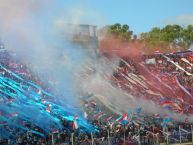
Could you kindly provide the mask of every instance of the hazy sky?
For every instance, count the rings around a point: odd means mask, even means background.
[[[189,24],[193,24],[193,0],[58,0],[57,8],[58,12],[63,12],[63,14],[69,15],[70,19],[73,19],[73,17],[79,17],[80,23],[86,23],[95,24],[101,26],[107,24],[111,24],[119,22],[123,24],[125,23],[129,25],[132,30],[136,33],[147,31],[151,28],[155,26],[164,26],[165,24],[176,23],[184,25]]]

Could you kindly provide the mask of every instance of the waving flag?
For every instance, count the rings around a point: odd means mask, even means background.
[[[104,112],[100,112],[94,115],[95,120],[96,119],[99,119],[106,114]]]
[[[162,103],[162,107],[169,108],[170,108],[177,111],[182,110],[180,106],[176,103],[168,100],[167,100],[163,102]]]
[[[47,107],[46,110],[49,114],[51,112],[51,108],[49,107]]]
[[[72,125],[73,129],[78,129],[78,127],[79,129],[78,124],[76,120],[73,121],[73,127]]]
[[[154,54],[160,54],[162,53],[158,50],[154,51]]]
[[[9,99],[5,102],[8,104],[13,102],[15,100],[12,98]]]
[[[77,120],[78,118],[78,116],[74,116],[74,118],[72,126],[73,129],[78,129],[79,128]]]
[[[10,117],[17,117],[18,115],[18,113],[14,113],[10,114]]]
[[[45,104],[46,102],[46,100],[44,99],[42,99],[42,103]]]
[[[109,122],[113,117],[111,116],[107,118],[107,119],[105,120]]]
[[[150,58],[152,59],[146,59],[145,62],[147,64],[156,64],[155,58]]]
[[[87,119],[88,117],[88,113],[86,112],[84,112],[84,118]]]
[[[154,118],[156,119],[160,119],[161,118],[159,114],[154,114]]]
[[[117,123],[123,123],[128,122],[128,113],[126,113],[115,121],[117,121]]]
[[[192,69],[192,66],[186,66],[187,69],[190,70]]]
[[[53,129],[51,132],[52,134],[59,133],[59,130],[57,129]]]

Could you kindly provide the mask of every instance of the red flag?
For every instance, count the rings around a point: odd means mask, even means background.
[[[193,54],[188,57],[190,61],[193,61]]]
[[[8,99],[6,103],[8,104],[13,102],[13,100],[15,99],[11,98],[9,99]]]
[[[78,118],[78,116],[76,114],[74,117],[74,120],[77,120]]]
[[[78,126],[77,119],[74,119],[72,126],[73,129],[78,129]]]
[[[54,129],[50,132],[52,132],[52,134],[58,133],[60,132],[56,129]]]
[[[45,105],[46,101],[45,99],[44,99],[42,99],[42,103],[44,103]]]
[[[51,112],[51,108],[49,107],[47,107],[46,110],[49,114]]]
[[[193,69],[192,68],[192,66],[191,67],[190,65],[185,67],[189,70]]]

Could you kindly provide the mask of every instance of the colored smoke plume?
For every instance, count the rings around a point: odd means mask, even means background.
[[[70,110],[72,115],[80,115],[80,121],[81,119],[82,111],[78,98],[77,90],[74,83],[75,73],[79,71],[81,65],[84,61],[85,57],[87,57],[86,49],[81,49],[67,41],[65,41],[62,35],[58,31],[58,27],[56,23],[61,17],[62,13],[64,7],[60,5],[55,1],[24,0],[16,1],[18,0],[2,0],[0,4],[0,17],[1,21],[0,26],[0,38],[4,43],[7,50],[12,53],[13,51],[16,55],[14,57],[27,64],[30,69],[36,75],[44,82],[53,82],[56,84],[52,85],[51,84],[52,90],[50,93],[54,94],[54,98],[51,101],[60,106],[62,101],[63,103],[60,111]],[[20,113],[25,115],[31,113],[30,116],[29,122],[34,123],[48,132],[50,131],[49,126],[55,126],[54,122],[48,121],[53,119],[52,116],[47,114],[48,119],[45,119],[46,110],[42,111],[38,106],[38,105],[33,102],[35,104],[23,106],[26,104],[20,103],[18,109],[10,106],[8,108],[6,104],[1,105],[0,109],[9,108],[4,110],[6,111],[13,110],[19,114],[18,116],[20,117]],[[10,121],[11,125],[17,127],[17,123]],[[14,103],[21,99],[22,101],[22,97],[16,96],[19,98],[14,100]],[[61,18],[68,22],[69,19],[65,17]],[[33,96],[39,96],[37,93]],[[89,125],[86,122],[85,126]],[[38,102],[39,106],[42,104]],[[82,116],[83,122],[85,121]],[[29,98],[27,101],[31,101]],[[45,124],[46,128],[43,127]],[[34,107],[32,110],[32,106]]]
[[[109,36],[104,37],[100,40],[100,44],[99,49],[100,52],[110,56],[125,57],[127,57],[135,59],[139,59],[142,55],[142,44],[141,44],[136,40],[137,41],[126,42],[112,35],[107,35]]]

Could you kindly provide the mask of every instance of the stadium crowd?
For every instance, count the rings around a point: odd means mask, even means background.
[[[188,121],[184,123],[168,125],[166,129],[162,126],[160,122],[164,122],[162,118],[155,115],[149,116],[146,118],[152,118],[146,121],[144,115],[142,121],[130,121],[124,124],[124,118],[117,119],[112,116],[105,116],[105,113],[101,113],[101,109],[97,105],[97,103],[93,103],[93,100],[90,101],[84,100],[85,104],[85,109],[88,113],[86,118],[93,126],[97,126],[98,131],[92,133],[91,132],[84,131],[82,127],[74,128],[73,121],[62,120],[64,128],[63,131],[54,131],[49,134],[44,133],[44,131],[38,127],[27,122],[24,122],[25,125],[32,129],[46,135],[43,137],[32,133],[30,130],[20,134],[18,130],[18,136],[16,140],[16,144],[21,145],[47,145],[52,144],[59,145],[76,144],[85,145],[89,144],[96,145],[109,145],[126,144],[131,145],[140,144],[149,145],[158,144],[161,142],[168,142],[172,143],[179,142],[188,142],[192,141],[192,134],[191,125]],[[193,96],[193,52],[189,52],[185,53],[165,54],[157,54],[145,56],[142,62],[137,65],[132,59],[124,59],[120,62],[119,69],[112,75],[112,82],[122,89],[131,93],[137,97],[146,96],[147,98],[156,101],[162,106],[163,100],[159,99],[155,99],[155,94],[150,93],[149,88],[154,91],[157,91],[162,94],[166,95],[169,93],[165,93],[161,90],[157,89],[147,82],[144,83],[148,86],[148,88],[139,83],[136,85],[131,81],[137,82],[139,78],[135,77],[142,75],[144,69],[148,69],[149,73],[142,76],[145,78],[149,79],[149,74],[153,74],[154,78],[151,80],[157,79],[162,83],[172,86],[171,91],[177,92],[179,98],[188,97],[189,95]],[[9,53],[5,52],[0,54],[0,61],[1,65],[21,76],[23,78],[31,81],[41,86],[46,90],[49,91],[50,87],[43,82],[29,70],[27,65],[22,63],[18,63],[18,61],[12,58]],[[186,105],[183,101],[179,101],[180,109],[172,108],[173,111],[187,113],[192,113],[193,111],[192,104]],[[0,138],[0,144],[14,144],[14,139],[6,139]],[[14,79],[11,75],[4,70],[0,69],[1,76],[5,76]],[[141,112],[135,112],[136,118],[140,118]],[[4,124],[11,132],[12,130],[8,125]],[[132,78],[137,78],[133,80],[127,78]]]

